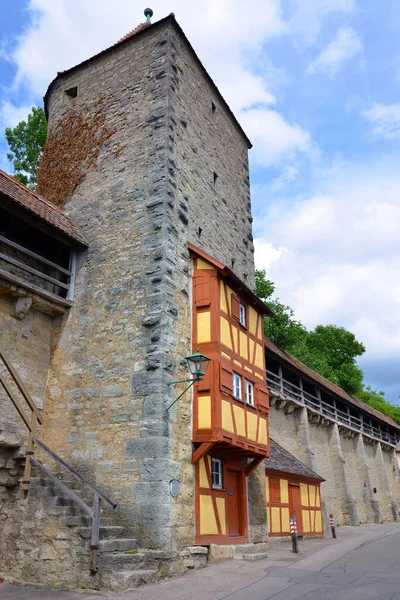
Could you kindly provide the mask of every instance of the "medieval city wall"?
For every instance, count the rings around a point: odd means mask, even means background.
[[[284,409],[273,406],[270,413],[270,436],[315,472],[327,480],[321,484],[321,496],[325,531],[329,525],[328,520],[329,514],[333,513],[339,525],[355,525],[365,522],[379,522],[399,519],[400,497],[400,474],[394,449],[356,433],[340,427],[335,423],[324,423],[313,413],[308,412],[306,408],[297,408],[290,412],[285,413]]]

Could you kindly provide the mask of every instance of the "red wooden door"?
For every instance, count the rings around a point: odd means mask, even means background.
[[[228,469],[226,472],[227,505],[227,511],[228,533],[230,537],[242,536],[242,528],[240,508],[240,472]]]
[[[298,536],[303,536],[303,532],[302,513],[301,503],[300,486],[291,484],[289,486],[289,506],[290,516],[296,515],[297,531]]]

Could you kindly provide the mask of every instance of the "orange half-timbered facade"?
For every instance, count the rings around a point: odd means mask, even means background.
[[[323,535],[322,511],[321,504],[320,485],[324,480],[274,441],[270,439],[270,458],[265,461],[266,469],[266,488],[268,513],[269,535],[273,537],[290,535],[290,517],[294,516],[296,520],[298,536],[310,536]]]
[[[223,265],[215,261],[193,246],[189,246],[194,260],[193,285],[193,351],[200,351],[211,359],[206,377],[195,386],[193,409],[193,441],[195,445],[192,461],[195,466],[196,494],[196,544],[220,543],[244,543],[248,541],[247,505],[247,477],[269,454],[268,417],[269,408],[263,341],[263,318],[270,310]]]

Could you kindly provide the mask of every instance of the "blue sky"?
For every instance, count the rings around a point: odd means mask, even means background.
[[[154,21],[173,11],[201,59],[255,145],[251,153],[252,194],[257,267],[266,268],[268,277],[275,281],[279,298],[294,308],[297,317],[309,327],[329,322],[349,328],[368,349],[360,361],[367,384],[386,391],[388,400],[400,402],[400,254],[399,244],[400,222],[400,103],[398,93],[400,78],[400,13],[396,0],[255,0],[248,4],[240,0],[170,0],[154,0]],[[0,28],[0,132],[24,118],[31,106],[39,103],[56,72],[69,67],[110,45],[143,20],[144,5],[137,0],[114,0],[112,4],[101,0],[3,0]],[[0,137],[0,167],[8,169],[4,139]]]

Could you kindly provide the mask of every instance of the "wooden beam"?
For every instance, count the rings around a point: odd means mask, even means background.
[[[265,457],[261,455],[262,456],[258,456],[252,460],[252,462],[246,467],[245,472],[246,477],[248,477],[257,467],[264,459]]]
[[[6,262],[38,277],[53,284],[68,290],[69,286],[65,284],[59,280],[48,275],[40,271],[29,266],[24,263],[9,256],[5,254],[0,252],[0,259]]]
[[[214,442],[203,442],[195,451],[192,456],[192,464],[196,464],[200,459],[208,453],[215,444]]]
[[[69,276],[70,275],[70,271],[51,261],[43,257],[12,241],[5,237],[0,235],[0,241],[9,246],[20,251],[25,254],[59,271]]]
[[[68,307],[72,306],[74,304],[72,302],[45,290],[33,284],[28,282],[22,278],[17,276],[10,273],[4,269],[0,268],[0,277],[12,283],[14,283],[35,293],[45,298],[63,306]]]
[[[27,389],[24,384],[18,373],[4,352],[0,345],[0,357],[4,363],[7,369],[14,380],[17,386],[31,410],[35,413],[39,424],[43,424],[43,418],[40,412]],[[4,388],[4,383],[2,380],[2,384]]]

